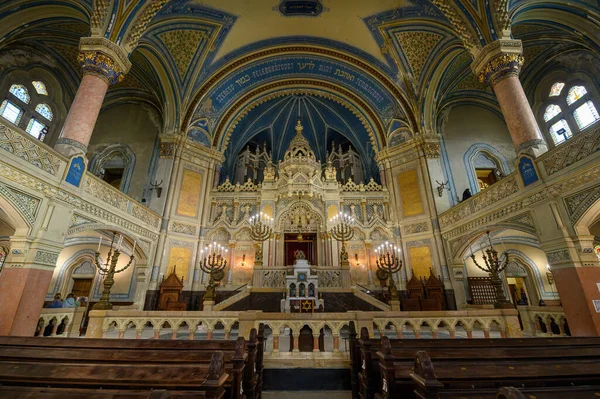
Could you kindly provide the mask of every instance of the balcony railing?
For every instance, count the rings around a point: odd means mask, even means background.
[[[0,157],[0,163],[6,163],[14,166],[21,171],[27,172],[27,180],[38,179],[53,187],[47,190],[39,183],[34,188],[40,191],[51,192],[63,200],[77,205],[84,211],[109,222],[113,222],[114,217],[95,206],[90,205],[99,201],[107,205],[106,210],[111,211],[118,211],[143,224],[149,226],[151,230],[158,230],[161,220],[161,216],[137,202],[137,201],[88,172],[83,179],[79,193],[82,199],[86,199],[87,204],[83,203],[72,195],[73,191],[57,189],[61,184],[69,160],[57,151],[36,139],[19,128],[0,120],[0,151],[5,151],[15,156],[12,160],[4,155]],[[16,183],[25,184],[25,173],[18,176],[11,172],[11,176]],[[40,174],[36,170],[45,172]],[[132,224],[128,220],[126,224]]]

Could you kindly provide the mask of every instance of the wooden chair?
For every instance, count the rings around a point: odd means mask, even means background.
[[[176,273],[176,268],[174,267],[172,272],[168,277],[168,278],[161,283],[159,291],[159,298],[158,302],[159,306],[159,310],[182,311],[187,310],[187,303],[179,300],[184,287],[183,278],[180,280]]]

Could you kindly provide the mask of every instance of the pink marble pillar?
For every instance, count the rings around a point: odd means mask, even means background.
[[[542,137],[536,120],[528,101],[518,76],[511,75],[491,84],[498,101],[503,114],[515,148],[518,152],[525,150],[529,147],[540,144],[544,141]]]
[[[52,277],[52,270],[31,268],[11,268],[7,258],[7,264],[2,272],[0,276],[0,305],[0,336],[33,336],[35,332],[48,288]]]
[[[91,73],[89,74],[84,74],[72,105],[70,109],[64,125],[60,141],[60,144],[72,144],[77,143],[85,148],[87,148],[104,99],[109,86],[109,81]]]
[[[492,87],[497,98],[517,153],[528,153],[534,156],[542,155],[547,149],[546,144],[542,136],[518,76],[524,60],[522,56],[522,43],[518,40],[507,40],[503,39],[491,43],[482,49],[475,59],[473,65],[480,81],[488,84]]]
[[[97,40],[90,44],[88,38],[81,38],[81,44],[87,48],[80,53],[80,58],[83,74],[81,82],[64,124],[61,136],[56,143],[56,149],[65,155],[70,156],[87,152],[87,147],[89,143],[107,91],[109,86],[123,79],[125,73],[131,66],[124,51],[117,45],[106,40],[107,43],[97,45]]]

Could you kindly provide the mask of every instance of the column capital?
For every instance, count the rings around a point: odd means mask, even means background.
[[[80,39],[79,48],[80,52],[78,59],[81,65],[84,74],[92,74],[104,80],[109,84],[113,84],[122,80],[131,67],[131,63],[128,58],[127,53],[120,46],[105,38],[101,37],[84,37]]]
[[[478,52],[471,66],[472,70],[478,77],[479,81],[493,86],[498,82],[508,76],[518,76],[524,61],[522,54],[523,49],[521,40],[505,39],[500,39],[486,46]]]

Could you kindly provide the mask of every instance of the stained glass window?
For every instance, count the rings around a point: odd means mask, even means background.
[[[582,86],[573,86],[569,91],[566,100],[568,105],[571,105],[587,94],[587,90]]]
[[[572,134],[568,124],[565,119],[561,119],[556,123],[552,125],[549,129],[551,135],[553,139],[555,144],[559,144],[563,142],[572,136]]]
[[[588,101],[576,109],[573,113],[573,115],[580,129],[582,129],[594,123],[600,119],[600,117],[592,101]]]
[[[43,82],[39,81],[33,81],[32,84],[34,87],[37,93],[43,95],[48,95],[47,89],[45,84]]]
[[[35,109],[38,113],[48,120],[51,121],[53,120],[53,114],[51,109],[49,105],[42,103],[43,104],[38,104]]]
[[[557,82],[551,87],[549,96],[552,97],[559,96],[561,93],[565,85],[565,83]]]
[[[22,85],[19,85],[15,84],[10,87],[9,91],[16,97],[23,102],[27,104],[29,104],[30,100],[30,97],[26,88]]]
[[[23,110],[13,103],[8,100],[5,100],[0,107],[0,115],[7,120],[13,124],[18,125],[20,121],[23,114]]]
[[[544,115],[544,119],[546,122],[549,121],[562,112],[561,108],[558,105],[552,104],[547,107],[545,112]]]
[[[27,127],[26,130],[29,134],[36,138],[40,140],[43,140],[47,132],[47,130],[46,125],[45,125],[41,122],[35,118],[31,118]]]

